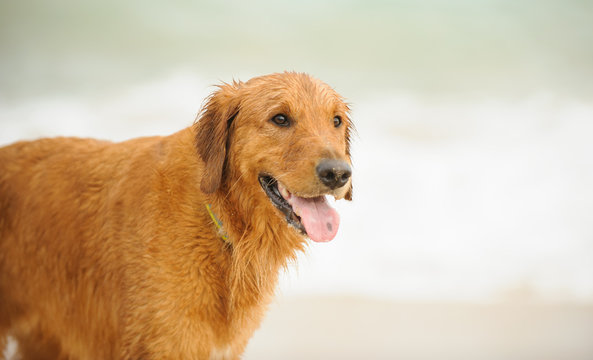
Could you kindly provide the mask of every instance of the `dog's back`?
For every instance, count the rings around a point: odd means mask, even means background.
[[[25,358],[33,358],[38,355],[47,358],[55,358],[60,350],[54,336],[61,339],[61,344],[69,346],[68,350],[84,356],[86,349],[74,349],[83,337],[86,342],[101,333],[111,337],[117,321],[113,300],[121,285],[113,274],[119,263],[113,251],[106,251],[105,246],[112,247],[117,243],[109,241],[107,212],[100,213],[102,207],[108,206],[107,185],[115,170],[113,161],[106,161],[105,154],[109,148],[108,143],[91,140],[69,139],[61,138],[19,143],[0,149],[0,332],[10,331],[19,341],[20,350]],[[89,341],[96,344],[117,343],[117,338],[99,339]],[[112,356],[99,347],[91,353],[104,354],[107,359]]]
[[[197,328],[185,337],[177,336],[187,306],[198,306],[183,296],[194,293],[174,282],[178,279],[188,286],[197,286],[192,280],[166,270],[180,262],[187,267],[212,266],[206,261],[198,265],[186,259],[185,246],[189,238],[198,241],[195,234],[209,228],[207,213],[201,214],[195,204],[201,205],[197,189],[199,166],[195,153],[194,134],[189,128],[167,137],[139,138],[120,143],[114,143],[89,139],[59,138],[17,143],[0,149],[0,349],[7,334],[18,341],[19,352],[23,359],[54,359],[63,358],[86,359],[144,358],[147,344],[159,348],[161,352],[151,350],[151,359],[184,352],[196,355],[196,350],[188,351],[175,343],[188,340],[197,333],[208,333],[196,323]],[[195,343],[202,351],[213,345]],[[170,299],[186,301],[188,305],[172,303]],[[167,345],[157,340],[167,338]]]
[[[129,259],[121,257],[129,253],[130,241],[134,236],[133,224],[140,219],[127,209],[134,207],[140,217],[141,196],[148,192],[150,168],[143,172],[140,166],[143,157],[153,158],[157,142],[155,138],[140,139],[118,144],[87,139],[58,138],[17,143],[0,149],[0,338],[8,331],[18,340],[21,353],[26,358],[34,358],[39,354],[45,354],[42,358],[55,358],[60,351],[56,338],[72,353],[84,359],[88,353],[103,358],[114,358],[120,337],[115,330],[121,328],[119,312],[126,279],[122,277]]]

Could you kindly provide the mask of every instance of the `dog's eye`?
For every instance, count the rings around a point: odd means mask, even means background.
[[[279,126],[286,127],[290,126],[290,121],[287,116],[286,116],[282,114],[277,114],[271,119],[275,124]]]
[[[338,128],[337,127],[341,126],[342,122],[342,120],[340,116],[337,116],[333,118],[334,127]]]

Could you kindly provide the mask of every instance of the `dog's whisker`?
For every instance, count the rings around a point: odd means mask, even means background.
[[[233,190],[238,184],[241,179],[242,179],[245,174],[243,173],[241,173],[237,179],[229,189],[227,193],[224,198],[224,200],[227,200]]]
[[[290,175],[291,174],[283,173],[282,174],[278,174],[275,178],[275,180],[274,179],[269,180],[272,181],[267,185],[271,185],[274,181],[277,181],[275,182],[282,180]]]

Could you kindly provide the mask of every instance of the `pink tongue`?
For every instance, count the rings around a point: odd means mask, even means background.
[[[303,198],[293,195],[287,201],[290,203],[294,210],[300,217],[309,237],[316,242],[327,242],[333,239],[337,232],[339,225],[339,215],[327,202],[324,196],[313,198]]]

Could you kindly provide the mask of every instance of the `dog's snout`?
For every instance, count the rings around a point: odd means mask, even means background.
[[[344,161],[332,159],[325,159],[320,162],[316,168],[317,175],[323,184],[332,189],[340,188],[345,185],[348,181],[351,175],[351,168],[349,164]]]

